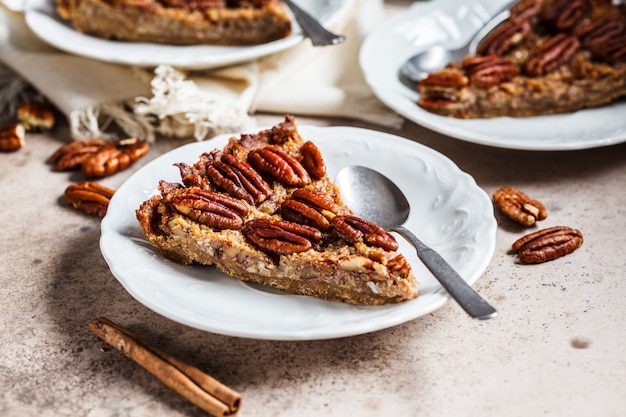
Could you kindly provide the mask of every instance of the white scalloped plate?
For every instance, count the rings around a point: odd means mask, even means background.
[[[179,171],[172,164],[176,162],[194,163],[201,153],[224,146],[230,135],[221,135],[209,141],[189,144],[161,156],[136,172],[115,193],[102,224],[101,250],[114,275],[132,296],[152,310],[180,323],[215,333],[242,337],[279,340],[300,340],[334,338],[371,332],[409,321],[440,308],[449,297],[418,259],[409,244],[399,238],[401,249],[411,264],[420,283],[420,294],[417,299],[393,305],[371,307],[350,305],[260,288],[246,284],[222,274],[212,267],[178,265],[162,257],[158,250],[146,241],[135,217],[135,211],[141,203],[155,193],[159,180],[180,182]],[[477,280],[489,263],[494,252],[496,225],[491,200],[470,175],[461,171],[452,161],[432,149],[396,136],[359,128],[299,126],[301,136],[317,144],[324,156],[331,179],[344,166],[358,164],[377,169],[397,183],[410,199],[411,211],[407,226],[445,257],[471,285]]]
[[[439,116],[424,110],[416,104],[419,97],[418,93],[404,85],[399,78],[399,69],[409,57],[433,44],[441,42],[455,48],[470,40],[472,34],[485,24],[508,0],[478,0],[461,4],[456,0],[435,0],[426,2],[415,2],[410,8],[391,17],[366,37],[360,52],[360,65],[367,82],[377,97],[388,106],[406,118],[429,129],[458,139],[490,146],[515,149],[548,151],[555,150],[573,150],[608,146],[626,141],[626,99],[605,106],[556,115],[522,118],[502,118],[465,120]]]
[[[75,55],[113,63],[150,67],[165,64],[188,69],[209,69],[248,61],[288,49],[299,44],[304,38],[298,25],[294,22],[294,29],[292,34],[286,38],[256,46],[228,46],[198,45],[182,46],[140,42],[128,42],[102,39],[84,34],[75,30],[70,23],[59,16],[55,8],[55,0],[26,0],[25,20],[30,29],[45,42],[59,49]],[[295,1],[328,28],[343,18],[349,10],[354,0],[297,0]]]

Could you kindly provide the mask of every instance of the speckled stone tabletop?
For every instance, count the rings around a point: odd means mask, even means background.
[[[89,319],[105,316],[145,337],[160,348],[220,379],[243,395],[242,416],[489,416],[623,416],[626,408],[626,198],[626,144],[580,151],[540,152],[498,149],[448,138],[407,122],[402,131],[390,132],[418,141],[448,156],[473,177],[489,195],[502,185],[514,185],[545,204],[551,213],[541,226],[566,225],[582,230],[585,244],[571,255],[539,265],[521,265],[508,250],[521,231],[496,213],[498,227],[493,259],[474,287],[499,310],[499,317],[486,321],[471,320],[452,300],[430,314],[398,326],[368,334],[328,340],[286,342],[229,337],[193,329],[156,314],[129,295],[111,273],[99,250],[100,219],[74,210],[61,197],[68,184],[84,179],[77,173],[55,173],[45,160],[69,138],[63,123],[47,134],[28,134],[26,147],[17,152],[0,154],[0,335],[0,415],[9,417],[40,416],[138,417],[204,415],[199,410],[116,350],[109,348],[86,329]],[[145,163],[182,143],[163,139],[134,167],[99,181],[114,189]],[[340,125],[380,128],[346,121],[298,118],[299,124]],[[282,116],[258,116],[259,125],[275,124]]]

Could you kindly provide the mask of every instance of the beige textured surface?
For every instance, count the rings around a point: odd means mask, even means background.
[[[17,153],[0,154],[0,359],[0,416],[40,416],[139,417],[204,415],[119,352],[109,349],[87,330],[87,321],[102,314],[138,333],[165,350],[217,377],[244,395],[241,416],[508,416],[623,416],[626,405],[626,279],[626,144],[585,151],[538,153],[490,148],[446,138],[408,122],[401,135],[411,137],[451,157],[461,168],[472,174],[489,195],[502,184],[517,186],[546,205],[551,214],[540,226],[567,225],[582,230],[586,243],[570,256],[540,265],[519,265],[508,251],[511,243],[524,232],[498,217],[497,245],[493,260],[475,287],[499,309],[500,317],[489,321],[472,321],[452,302],[427,316],[393,328],[366,335],[326,341],[279,342],[232,338],[195,330],[162,317],[135,301],[112,276],[99,251],[99,219],[70,209],[60,197],[68,183],[84,179],[77,173],[54,173],[44,160],[68,137],[64,125],[47,135],[28,134],[26,147]],[[145,159],[128,170],[100,182],[114,189],[147,161],[181,143],[160,141]],[[281,116],[265,116],[258,119],[260,126],[278,122]],[[323,122],[299,118],[299,124]],[[332,124],[351,124],[336,119]]]

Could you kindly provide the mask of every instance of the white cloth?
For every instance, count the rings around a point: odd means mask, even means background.
[[[107,63],[71,55],[50,47],[33,35],[24,22],[23,15],[0,6],[0,61],[29,82],[67,115],[75,139],[102,135],[108,123],[113,119],[128,134],[154,139],[156,132],[173,136],[193,135],[200,140],[213,134],[243,130],[254,126],[254,112],[337,117],[359,119],[391,127],[400,127],[403,119],[376,99],[363,78],[358,62],[358,53],[363,37],[385,17],[383,0],[356,0],[353,10],[341,27],[334,28],[347,36],[346,42],[338,46],[313,47],[308,40],[288,50],[250,62],[215,70],[195,71],[188,74],[167,66],[160,66],[154,71]],[[13,9],[19,9],[19,0],[0,0],[13,3]]]

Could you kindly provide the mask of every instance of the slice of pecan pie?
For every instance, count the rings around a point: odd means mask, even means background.
[[[356,216],[343,203],[338,189],[327,175],[322,155],[314,143],[303,139],[299,134],[293,117],[287,115],[284,122],[258,133],[232,137],[224,148],[204,153],[191,165],[183,162],[176,164],[181,174],[181,183],[161,182],[158,187],[159,193],[143,203],[136,213],[140,224],[148,240],[160,249],[164,256],[179,263],[214,265],[226,274],[244,281],[255,282],[295,293],[350,303],[372,305],[399,302],[417,297],[417,284],[406,258],[399,252],[396,240],[382,228]]]
[[[69,20],[76,30],[90,35],[107,39],[150,42],[180,45],[206,44],[221,45],[252,45],[265,43],[286,37],[291,34],[291,20],[282,3],[278,0],[57,0],[57,9],[61,17]]]
[[[567,112],[606,104],[626,95],[626,6],[613,6],[610,0],[520,0],[512,6],[508,18],[479,44],[476,55],[467,57],[460,63],[453,63],[443,70],[432,73],[418,85],[419,105],[426,110],[442,115],[460,118],[484,118],[504,116],[523,117]]]

